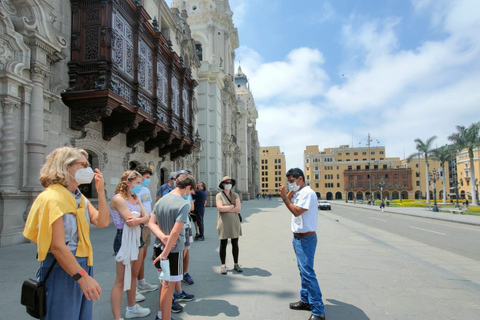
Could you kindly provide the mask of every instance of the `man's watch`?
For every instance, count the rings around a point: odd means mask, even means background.
[[[288,197],[281,198],[283,199],[283,201],[289,200],[288,199]]]
[[[72,278],[76,281],[80,280],[82,276],[83,276],[87,273],[86,272],[83,268],[80,273],[77,273],[72,276]]]

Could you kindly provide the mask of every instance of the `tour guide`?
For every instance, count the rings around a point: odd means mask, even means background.
[[[314,269],[314,258],[317,242],[316,228],[318,220],[317,197],[315,193],[310,187],[305,184],[305,179],[303,171],[298,168],[292,168],[286,174],[290,192],[287,193],[286,186],[281,185],[280,192],[281,196],[286,206],[293,215],[291,225],[293,233],[293,247],[296,255],[298,267],[300,271],[301,280],[300,301],[292,303],[290,303],[290,308],[296,310],[311,310],[312,314],[308,320],[325,320],[325,314],[321,291],[316,276]]]

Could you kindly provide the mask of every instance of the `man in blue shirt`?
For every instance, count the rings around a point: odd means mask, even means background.
[[[204,234],[204,215],[206,203],[206,186],[204,182],[200,182],[197,186],[194,196],[194,212],[196,219],[197,233],[194,240],[205,241]]]

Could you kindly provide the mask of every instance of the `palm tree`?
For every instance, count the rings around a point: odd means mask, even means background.
[[[455,151],[450,147],[448,145],[432,150],[432,159],[439,161],[442,168],[442,172],[443,194],[443,203],[446,203],[446,171],[445,162],[447,162],[451,160],[455,155]]]
[[[426,195],[426,203],[428,203],[429,205],[430,199],[430,194],[429,171],[428,157],[431,156],[432,152],[432,146],[433,142],[437,137],[438,136],[433,136],[429,138],[425,141],[425,142],[418,138],[413,141],[417,144],[416,145],[417,152],[409,156],[406,160],[410,162],[414,157],[418,156],[422,156],[425,158],[426,174],[426,184],[427,188]]]
[[[455,146],[458,151],[462,150],[467,149],[469,158],[470,174],[470,180],[472,200],[472,205],[478,205],[475,190],[475,179],[474,156],[474,149],[480,148],[480,122],[476,122],[471,124],[468,128],[458,125],[456,126],[457,132],[450,135],[448,139],[453,142]]]

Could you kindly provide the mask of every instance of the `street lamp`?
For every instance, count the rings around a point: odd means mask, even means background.
[[[384,186],[388,183],[387,182],[386,183],[382,177],[378,183],[377,183],[380,188],[381,192],[381,199],[379,200],[383,201],[384,197],[383,199],[383,190]]]
[[[436,195],[436,182],[439,178],[440,176],[438,171],[434,168],[432,173],[430,176],[430,181],[434,182],[433,183],[434,191],[434,205],[432,209],[433,212],[439,212],[439,210],[437,206]]]
[[[344,187],[345,191],[345,202],[348,203],[348,193],[347,192],[348,188],[345,184],[345,189]]]
[[[479,195],[478,191],[479,183],[478,178],[475,179],[476,194],[477,204],[479,201]]]
[[[460,208],[459,201],[458,183],[457,170],[457,163],[455,159],[455,163],[453,167],[454,169],[453,173],[455,184],[455,189],[456,199],[455,208]]]

